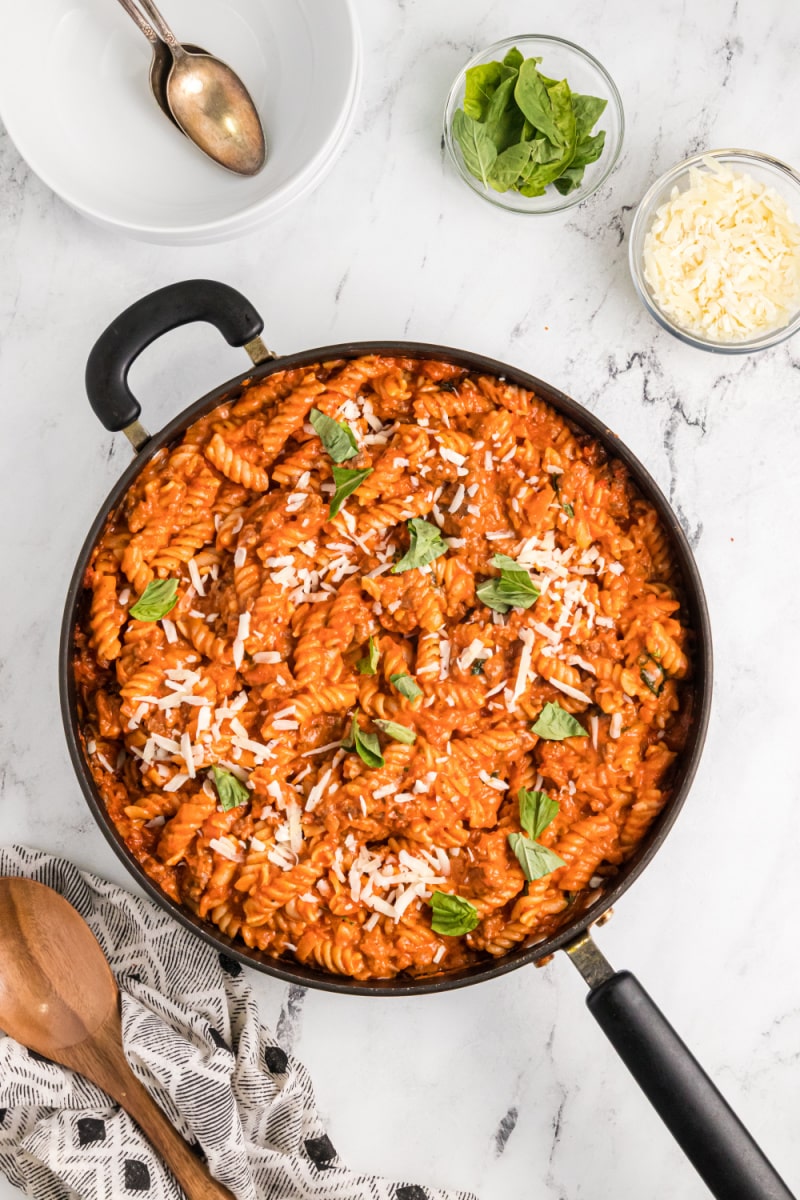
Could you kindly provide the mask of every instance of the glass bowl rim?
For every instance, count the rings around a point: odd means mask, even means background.
[[[589,198],[606,182],[617,163],[623,146],[626,128],[624,108],[619,90],[609,72],[597,58],[578,44],[559,36],[547,34],[525,33],[501,39],[476,52],[459,70],[449,88],[444,108],[443,135],[448,154],[458,173],[474,193],[500,210],[525,216],[545,216],[565,211]],[[479,189],[457,156],[448,117],[452,102],[469,69],[485,60],[490,56],[519,42],[542,42],[566,48],[581,57],[598,72],[607,87],[619,126],[616,144],[604,170],[590,188],[579,187],[576,192],[545,208],[533,209],[506,204],[496,198],[496,194]]]
[[[745,354],[769,348],[787,339],[800,330],[800,302],[793,318],[785,325],[753,338],[728,343],[705,339],[686,330],[674,323],[657,305],[644,278],[644,269],[641,252],[636,250],[637,242],[642,241],[655,210],[655,197],[666,187],[674,183],[694,167],[702,167],[706,159],[712,159],[727,163],[764,165],[777,171],[791,182],[797,190],[800,200],[800,173],[788,163],[765,152],[734,147],[701,151],[682,159],[656,178],[643,195],[636,208],[629,236],[628,251],[629,270],[635,290],[645,309],[660,326],[685,344],[700,349],[722,354]]]

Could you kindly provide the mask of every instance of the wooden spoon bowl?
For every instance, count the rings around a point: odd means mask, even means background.
[[[112,1097],[137,1123],[174,1174],[189,1200],[234,1200],[231,1192],[213,1179],[131,1071],[123,1051],[118,988],[106,959],[89,926],[68,902],[54,890],[25,878],[1,877],[0,882],[0,1029],[35,1052],[82,1074]]]

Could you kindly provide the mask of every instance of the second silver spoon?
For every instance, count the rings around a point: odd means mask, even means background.
[[[166,82],[166,98],[172,115],[183,132],[208,155],[227,169],[242,175],[253,175],[262,169],[266,160],[266,145],[263,129],[253,101],[243,83],[231,68],[210,54],[192,52],[178,41],[152,0],[140,0],[141,5],[153,23],[158,34],[171,52],[173,60]]]
[[[173,115],[167,101],[166,84],[172,61],[172,55],[169,49],[133,2],[133,0],[119,0],[120,4],[151,44],[153,51],[150,70],[150,87],[156,101],[164,114],[179,131],[183,133]],[[186,49],[193,53],[205,55],[207,52],[199,46],[186,44]]]

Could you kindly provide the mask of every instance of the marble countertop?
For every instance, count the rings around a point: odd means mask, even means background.
[[[265,315],[268,344],[285,351],[350,339],[411,338],[453,344],[515,363],[563,389],[608,421],[658,479],[690,535],[707,590],[715,636],[716,689],[707,747],[690,799],[661,853],[597,937],[613,963],[636,971],[787,1178],[800,1188],[797,1104],[800,1051],[800,982],[793,949],[800,898],[796,692],[800,642],[797,600],[796,464],[800,455],[800,342],[789,342],[756,356],[718,357],[683,347],[646,317],[629,280],[626,257],[632,209],[655,175],[692,151],[726,145],[755,147],[791,161],[797,152],[796,95],[800,10],[782,0],[709,0],[704,4],[563,1],[540,16],[512,0],[427,4],[422,0],[358,0],[368,66],[355,130],[341,158],[318,190],[246,240],[196,249],[147,246],[99,230],[66,207],[29,171],[0,126],[0,369],[4,543],[0,836],[57,851],[126,885],[130,882],[88,813],[67,758],[54,679],[63,594],[86,528],[131,454],[126,439],[99,428],[83,395],[83,368],[92,340],[115,314],[145,292],[181,277],[219,277],[244,291]],[[265,1019],[310,1069],[333,1143],[351,1165],[395,1177],[475,1190],[483,1200],[699,1200],[707,1194],[584,1009],[584,984],[561,955],[552,964],[461,991],[409,1000],[349,998],[305,991],[252,975]],[[564,216],[526,219],[503,213],[478,200],[442,159],[439,128],[442,103],[454,73],[475,49],[527,26],[576,39],[600,57],[620,86],[629,123],[622,159],[602,192]],[[147,351],[131,375],[153,430],[210,386],[244,369],[241,357],[204,326],[174,332]],[[0,1181],[0,1200],[16,1194]]]

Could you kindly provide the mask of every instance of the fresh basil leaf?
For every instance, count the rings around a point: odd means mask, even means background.
[[[496,159],[489,177],[489,185],[498,192],[504,192],[516,186],[519,179],[527,167],[531,157],[533,143],[521,141],[515,145],[511,145],[500,153]]]
[[[529,164],[523,171],[517,186],[520,193],[529,196],[542,195],[548,185],[564,172],[572,156],[572,147],[566,148],[554,145],[543,138],[535,138]]]
[[[550,99],[553,118],[559,135],[556,140],[565,148],[571,148],[570,160],[574,152],[577,142],[576,119],[572,104],[572,92],[565,78],[546,89]]]
[[[537,68],[536,59],[528,59],[521,64],[515,87],[515,99],[518,106],[531,125],[553,143],[562,145],[561,137],[557,123],[554,117],[551,97]]]
[[[383,767],[385,763],[381,750],[379,740],[376,734],[362,731],[358,723],[358,712],[357,709],[353,716],[351,728],[349,736],[346,740],[348,749],[354,749],[365,765],[371,768]]]
[[[177,596],[178,582],[176,578],[152,580],[146,587],[143,593],[129,609],[129,615],[141,621],[148,622],[154,622],[166,616],[174,607],[177,602]]]
[[[666,678],[666,674],[662,666],[648,655],[644,654],[639,658],[640,672],[640,676],[642,680],[648,688],[654,695],[658,696],[663,688]]]
[[[531,791],[521,788],[518,793],[520,824],[529,837],[536,839],[550,824],[559,811],[559,803],[551,798],[544,791]]]
[[[394,740],[407,745],[414,745],[417,736],[414,731],[403,725],[389,720],[384,720],[375,718],[374,723],[386,734]]]
[[[434,932],[447,936],[460,936],[473,930],[479,922],[478,910],[468,901],[457,895],[438,892],[433,892],[430,901],[432,916],[431,926]]]
[[[547,140],[535,139],[539,143],[518,186],[520,193],[527,196],[543,195],[547,186],[561,177],[570,166],[576,152],[576,124],[571,102],[571,93],[566,79],[544,88],[550,102],[550,115],[558,136],[546,134]]]
[[[568,737],[579,736],[588,736],[587,732],[573,716],[565,711],[557,702],[547,702],[531,730],[544,740],[563,740]]]
[[[522,140],[521,135],[525,119],[513,103],[497,120],[486,126],[487,131],[492,139],[499,154]]]
[[[503,65],[512,67],[518,71],[524,60],[524,56],[516,47],[512,47],[507,53],[503,60]],[[541,61],[541,59],[534,59],[535,63]]]
[[[226,769],[214,764],[211,769],[213,778],[213,782],[217,792],[221,808],[226,811],[249,802],[250,798],[250,792],[244,785],[233,773]]]
[[[554,163],[534,165],[524,176],[523,181],[517,186],[520,194],[530,197],[535,197],[545,194],[546,188],[564,174],[567,167],[567,157]]]
[[[575,116],[577,137],[579,141],[588,135],[607,106],[606,100],[591,96],[572,93],[572,105]]]
[[[517,71],[507,67],[503,67],[508,74],[496,90],[489,104],[484,124],[486,130],[499,153],[520,142],[525,118],[515,103],[514,94]]]
[[[514,87],[517,75],[517,71],[506,68],[507,74],[494,92],[487,107],[484,122],[491,133],[491,127],[503,114],[510,107],[516,107],[514,103]]]
[[[484,120],[492,97],[503,78],[501,63],[491,62],[471,67],[466,73],[463,107],[464,113],[475,122]]]
[[[375,675],[380,655],[379,649],[374,637],[370,635],[368,643],[368,654],[356,663],[357,670],[362,674],[371,676]]]
[[[601,131],[597,134],[578,142],[575,153],[570,165],[570,169],[584,167],[600,158],[605,144],[605,131]]]
[[[473,663],[471,669],[471,675],[479,675],[484,673],[484,665],[487,660],[485,659],[476,659]]]
[[[337,421],[315,408],[309,414],[310,422],[319,436],[324,448],[334,462],[339,463],[355,457],[358,453],[358,447],[354,433],[348,425]]]
[[[470,173],[488,188],[488,177],[497,156],[497,149],[485,127],[465,114],[464,110],[458,109],[453,117],[452,131],[461,149],[465,164]]]
[[[505,614],[512,608],[528,609],[535,602],[539,595],[538,589],[521,589],[501,578],[487,580],[476,588],[476,594],[481,601],[493,610]]]
[[[531,579],[528,571],[508,556],[497,553],[490,562],[501,571],[500,579],[488,579],[476,588],[476,594],[483,603],[498,612],[505,613],[513,607],[528,609],[538,598],[541,593]]]
[[[567,195],[580,187],[584,177],[585,167],[582,166],[578,167],[570,167],[557,179],[553,181],[558,192],[563,195]]]
[[[566,502],[561,505],[563,510],[570,518],[574,518],[575,514],[573,504]]]
[[[408,699],[413,701],[422,695],[422,690],[410,675],[402,673],[398,673],[390,675],[390,681],[403,696]]]
[[[332,498],[329,511],[329,519],[333,519],[338,514],[345,499],[361,485],[372,472],[374,468],[356,469],[343,468],[335,466],[332,469],[336,489]]]
[[[413,518],[408,521],[408,528],[410,535],[410,546],[408,551],[392,568],[392,574],[403,573],[409,570],[421,567],[447,553],[449,548],[437,526],[421,518]]]
[[[565,864],[564,860],[553,851],[519,833],[513,833],[508,835],[509,846],[517,858],[527,881],[532,882],[544,877]]]
[[[500,553],[495,553],[491,561],[494,566],[510,577],[521,576],[519,583],[525,580],[533,586],[527,569],[519,565],[516,560],[507,555]]]

